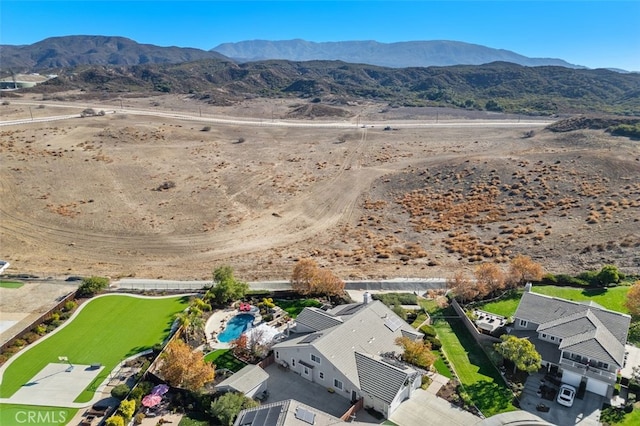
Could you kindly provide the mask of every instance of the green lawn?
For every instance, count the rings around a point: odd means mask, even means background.
[[[503,412],[517,410],[512,404],[513,395],[504,383],[500,375],[482,350],[469,334],[459,319],[438,319],[434,324],[443,347],[443,351],[451,363],[461,382],[475,404],[482,412],[487,417]]]
[[[439,351],[432,351],[432,352],[436,357],[436,359],[433,365],[436,369],[438,373],[452,380],[453,376],[453,375],[450,370],[445,363]]]
[[[593,301],[607,309],[628,314],[628,311],[624,305],[627,293],[630,287],[626,286],[622,286],[607,288],[581,288],[550,286],[533,286],[533,292],[574,301]],[[477,307],[480,309],[499,315],[507,317],[513,316],[516,310],[523,291],[519,291],[496,302],[491,302]]]
[[[150,348],[167,337],[175,314],[185,309],[188,305],[188,297],[144,299],[125,295],[110,295],[90,300],[74,319],[56,333],[48,338],[40,341],[18,356],[4,372],[0,389],[0,397],[9,397],[49,363],[58,363],[58,356],[66,356],[72,364],[86,364],[101,363],[105,367],[95,380],[77,397],[76,402],[87,402],[92,398],[97,387],[121,360]]]
[[[4,288],[15,289],[22,287],[24,284],[25,283],[14,281],[0,281],[0,288]]]
[[[288,313],[291,318],[295,318],[305,307],[320,307],[323,305],[315,299],[302,299],[300,300],[274,300],[274,303]]]
[[[220,349],[209,353],[204,356],[205,361],[211,362],[215,365],[217,369],[224,368],[228,369],[234,372],[236,372],[243,368],[246,364],[240,361],[234,357],[232,351],[229,349]]]
[[[62,426],[67,425],[79,409],[55,407],[31,406],[26,405],[4,404],[0,404],[0,425],[7,425],[32,424],[54,426]]]

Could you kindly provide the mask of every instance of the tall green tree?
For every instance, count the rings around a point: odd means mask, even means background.
[[[247,283],[238,280],[234,277],[232,268],[229,266],[222,266],[213,271],[213,287],[209,290],[208,297],[212,298],[217,304],[222,305],[229,303],[229,302],[243,298],[249,288]]]
[[[229,392],[221,396],[211,403],[210,411],[212,416],[216,418],[222,426],[232,426],[236,417],[241,410],[249,408],[253,408],[259,406],[258,402],[240,393]]]
[[[87,277],[83,279],[78,289],[76,296],[80,298],[85,297],[92,297],[96,294],[105,289],[109,286],[109,279],[104,277],[93,276],[91,277]]]
[[[607,286],[611,284],[618,284],[621,280],[621,274],[618,269],[615,265],[604,265],[598,273],[597,278],[601,286]]]
[[[497,343],[493,346],[499,354],[504,358],[514,362],[514,374],[517,369],[530,373],[536,372],[541,366],[541,356],[537,351],[534,345],[527,339],[518,337],[511,335],[502,335],[502,343]]]

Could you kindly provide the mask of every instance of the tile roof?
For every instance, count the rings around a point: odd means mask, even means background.
[[[324,330],[343,323],[342,319],[318,308],[305,307],[296,318],[296,322],[316,331]]]
[[[530,292],[525,292],[514,315],[517,319],[523,319],[538,325],[537,331],[558,337],[563,339],[558,349],[565,350],[599,360],[617,364],[622,366],[624,362],[624,347],[626,343],[631,316],[602,308],[593,303],[580,303]]]
[[[269,374],[260,367],[256,365],[247,365],[228,378],[216,385],[215,388],[229,387],[243,393],[247,393],[258,386],[269,378]]]
[[[367,394],[374,396],[389,404],[391,404],[398,393],[410,378],[410,376],[416,373],[413,369],[400,365],[396,366],[392,365],[379,356],[355,352],[355,358],[360,385],[360,389]]]

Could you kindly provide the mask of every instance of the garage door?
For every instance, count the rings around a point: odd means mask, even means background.
[[[582,379],[582,375],[572,372],[565,370],[563,372],[562,378],[562,382],[565,383],[569,384],[577,388],[578,388]]]
[[[586,390],[602,396],[606,396],[608,388],[608,384],[604,382],[597,380],[593,379],[589,379],[587,383]]]

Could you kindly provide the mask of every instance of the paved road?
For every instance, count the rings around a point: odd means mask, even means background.
[[[509,120],[505,119],[487,120],[442,120],[438,122],[413,120],[375,122],[371,122],[361,126],[350,121],[331,122],[327,121],[281,120],[245,119],[205,115],[205,116],[190,114],[186,112],[176,112],[157,110],[131,109],[116,109],[111,105],[95,105],[90,107],[97,111],[102,110],[107,114],[120,114],[161,117],[215,124],[225,124],[249,126],[280,127],[331,128],[375,127],[412,128],[418,128],[427,127],[431,128],[462,127],[522,127],[545,126],[553,122],[548,120]],[[73,115],[45,117],[33,119],[27,119],[0,121],[0,126],[6,126],[78,118],[80,114]],[[75,107],[85,109],[86,105],[70,103],[50,103],[19,101],[11,101],[17,105],[43,105],[51,107]]]
[[[369,280],[345,281],[345,289],[357,291],[425,291],[431,289],[441,289],[446,288],[446,278],[397,278],[388,280]],[[197,290],[211,285],[211,281],[190,281],[168,280],[146,279],[131,279],[127,278],[112,282],[112,287],[123,289],[148,290]],[[286,290],[291,289],[290,282],[284,281],[273,281],[249,282],[249,287],[253,290]]]

